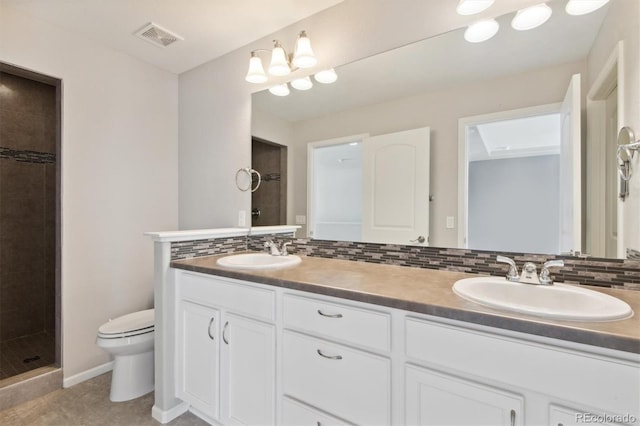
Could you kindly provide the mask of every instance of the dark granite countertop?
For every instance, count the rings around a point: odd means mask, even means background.
[[[172,261],[171,266],[175,268],[249,281],[389,307],[429,315],[584,344],[640,354],[640,292],[594,287],[589,288],[612,295],[627,302],[635,313],[633,317],[621,321],[601,322],[557,321],[487,308],[465,300],[454,294],[450,287],[459,279],[479,276],[462,273],[312,257],[301,256],[303,261],[295,266],[273,270],[242,270],[226,268],[216,264],[217,259],[223,256],[208,256],[182,260]]]

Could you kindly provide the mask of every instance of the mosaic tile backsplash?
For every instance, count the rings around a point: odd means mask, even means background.
[[[431,269],[436,269],[477,274],[506,275],[508,265],[496,262],[496,255],[503,255],[513,258],[519,267],[526,262],[533,262],[540,267],[546,260],[561,259],[565,261],[565,267],[551,269],[555,281],[576,284],[586,284],[596,286],[640,290],[640,257],[633,257],[630,252],[629,259],[610,259],[598,258],[488,251],[448,248],[442,248],[355,242],[314,240],[281,234],[276,236],[257,236],[224,238],[172,243],[172,260],[243,251],[264,251],[264,242],[268,239],[291,242],[288,252],[309,256],[343,259],[353,261],[395,265]]]

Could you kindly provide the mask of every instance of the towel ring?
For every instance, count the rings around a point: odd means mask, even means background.
[[[255,192],[259,187],[261,183],[261,176],[258,171],[251,168],[240,168],[236,173],[235,179],[236,181],[236,185],[242,192],[246,191],[251,190],[251,192]],[[247,187],[242,187],[239,182],[239,177],[241,173],[246,173],[249,178],[249,183]],[[253,175],[255,174],[257,178],[257,184],[253,188]]]

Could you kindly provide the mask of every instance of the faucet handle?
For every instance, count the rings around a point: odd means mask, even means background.
[[[544,263],[541,271],[539,276],[539,280],[540,284],[547,285],[552,285],[554,281],[550,278],[549,271],[548,267],[560,267],[564,266],[564,260],[552,260]]]
[[[287,246],[291,245],[291,242],[284,242],[281,246],[281,256],[286,256],[289,254],[287,248]]]
[[[519,274],[514,260],[510,258],[504,256],[498,255],[496,258],[497,262],[506,263],[510,265],[509,269],[506,276],[506,279],[510,281],[518,281],[519,279]]]

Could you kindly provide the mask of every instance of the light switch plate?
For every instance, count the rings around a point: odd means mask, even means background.
[[[296,215],[295,218],[295,224],[299,225],[303,225],[306,224],[306,216],[304,215]]]
[[[447,229],[451,229],[455,228],[455,220],[454,216],[447,216],[446,219],[446,227]]]

